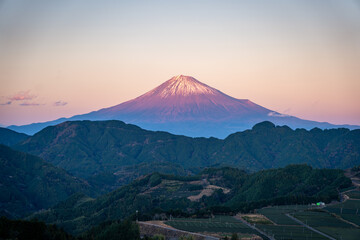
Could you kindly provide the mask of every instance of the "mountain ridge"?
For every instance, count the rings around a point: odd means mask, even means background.
[[[23,133],[19,133],[15,131],[5,128],[0,127],[0,144],[5,144],[3,145],[9,146],[13,145],[19,142],[24,140],[30,136]]]
[[[100,193],[95,193],[95,189],[86,182],[69,174],[64,170],[54,166],[50,163],[38,157],[11,149],[12,148],[0,144],[0,189],[1,193],[0,200],[0,214],[6,213],[7,217],[23,217],[30,212],[50,207],[59,202],[66,199],[71,195],[78,192],[83,192],[94,196]]]
[[[157,87],[136,98],[114,106],[67,118],[62,118],[52,121],[21,126],[10,126],[7,128],[20,132],[24,132],[29,134],[33,134],[47,126],[58,124],[65,121],[86,120],[119,120],[136,125],[149,130],[157,130],[170,132],[174,134],[183,135],[194,137],[211,137],[224,138],[232,133],[250,128],[257,123],[264,121],[270,121],[280,125],[287,125],[292,128],[303,128],[310,129],[314,127],[322,128],[347,127],[351,129],[360,128],[360,126],[348,125],[335,125],[325,122],[320,122],[305,120],[291,116],[285,115],[261,106],[247,99],[239,99],[229,96],[222,92],[205,84],[190,76],[178,75],[168,80]]]
[[[339,129],[323,130],[316,128],[310,131],[303,129],[293,130],[286,126],[276,126],[272,123],[266,122],[256,124],[252,129],[232,134],[223,140],[214,138],[194,138],[178,135],[174,135],[166,132],[145,130],[137,126],[114,120],[108,121],[81,121],[67,122],[54,126],[50,126],[15,146],[16,149],[39,156],[59,167],[63,168],[76,176],[108,186],[112,189],[132,179],[128,177],[130,169],[135,169],[143,174],[160,170],[184,174],[188,171],[195,171],[199,168],[213,166],[231,166],[245,169],[251,171],[285,166],[289,164],[307,163],[315,167],[340,168],[348,168],[360,164],[360,130]]]

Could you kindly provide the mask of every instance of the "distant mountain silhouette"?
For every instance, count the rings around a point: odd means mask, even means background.
[[[323,130],[316,128],[309,131],[302,129],[293,130],[286,126],[276,126],[270,122],[263,122],[256,125],[251,129],[233,134],[222,140],[214,138],[194,138],[170,134],[165,132],[156,132],[144,130],[134,125],[126,124],[120,121],[114,120],[110,121],[82,121],[66,122],[55,126],[47,127],[38,133],[13,147],[15,148],[41,157],[59,167],[63,168],[76,176],[87,179],[89,183],[113,189],[131,180],[140,173],[145,174],[157,171],[184,175],[189,170],[212,166],[232,166],[252,171],[285,166],[289,164],[305,163],[318,168],[349,168],[360,164],[360,130],[337,129]]]
[[[37,123],[21,126],[10,126],[9,128],[22,133],[33,134],[50,125],[55,125],[68,120],[119,120],[134,124],[146,129],[167,131],[172,133],[196,137],[212,137],[224,138],[230,134],[239,131],[251,128],[255,124],[267,120],[279,125],[287,125],[292,128],[303,128],[310,129],[316,127],[323,128],[346,127],[351,129],[360,127],[347,125],[338,126],[323,122],[319,122],[304,120],[295,117],[282,114],[268,109],[254,103],[246,99],[237,99],[229,96],[211,87],[204,84],[192,77],[180,75],[170,79],[154,89],[134,99],[112,107],[107,108],[81,115],[77,115],[67,119],[63,118],[53,121],[42,123]]]

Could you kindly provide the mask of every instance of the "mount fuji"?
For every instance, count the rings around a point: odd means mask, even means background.
[[[135,124],[143,128],[150,130],[158,130],[195,137],[211,137],[224,138],[232,133],[250,128],[257,123],[263,121],[270,121],[278,125],[287,125],[292,128],[301,128],[310,129],[316,127],[324,129],[325,128],[345,127],[350,129],[359,128],[359,126],[345,125],[334,125],[324,122],[319,122],[300,119],[292,116],[282,114],[263,107],[247,99],[237,99],[227,95],[189,76],[178,75],[174,77],[152,90],[134,99],[112,107],[102,109],[81,115],[77,115],[69,118],[62,118],[52,121],[19,126],[10,126],[7,128],[20,132],[29,134],[33,134],[48,126],[58,124],[66,121],[79,120],[121,120],[125,122]]]

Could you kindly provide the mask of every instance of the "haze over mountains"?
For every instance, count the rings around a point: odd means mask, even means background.
[[[237,99],[229,96],[189,76],[180,75],[170,79],[154,89],[134,99],[112,107],[107,108],[81,115],[77,115],[70,118],[63,118],[52,121],[41,123],[37,123],[21,126],[9,126],[8,128],[13,130],[31,135],[39,131],[47,126],[54,125],[67,121],[80,120],[120,120],[129,123],[135,124],[146,129],[167,131],[172,133],[195,137],[212,137],[224,138],[232,133],[250,128],[257,123],[265,120],[270,121],[278,125],[286,125],[292,128],[303,128],[310,129],[316,127],[324,129],[329,128],[346,127],[351,129],[358,128],[360,126],[342,125],[333,125],[328,123],[311,121],[301,119],[276,112],[256,104],[249,100],[245,99]]]
[[[50,126],[14,146],[18,150],[39,156],[58,167],[62,168],[75,176],[83,178],[95,185],[99,185],[104,188],[113,189],[126,183],[139,176],[153,172],[159,172],[185,175],[190,172],[195,173],[202,168],[212,166],[231,166],[254,171],[285,166],[289,164],[305,163],[318,168],[348,168],[360,164],[360,130],[336,129],[327,130],[315,129],[309,131],[302,129],[293,130],[286,126],[276,126],[269,122],[263,122],[256,125],[251,129],[233,134],[222,140],[214,138],[194,138],[170,134],[166,132],[147,131],[136,126],[124,123],[120,121],[114,120],[110,121],[77,121],[67,122],[54,126]]]

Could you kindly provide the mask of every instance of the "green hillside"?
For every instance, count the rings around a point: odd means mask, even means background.
[[[351,186],[351,180],[344,176],[343,171],[335,169],[313,169],[309,166],[305,165],[290,165],[286,167],[278,169],[263,170],[250,175],[242,185],[237,187],[235,195],[226,205],[243,211],[251,208],[259,208],[255,204],[264,205],[270,204],[275,205],[280,205],[298,203],[305,203],[321,201],[329,202],[333,199],[337,199],[339,195],[338,189],[345,188]],[[254,202],[253,206],[246,206],[246,202]]]
[[[50,207],[55,204],[67,198],[71,195],[78,192],[83,192],[92,195],[96,192],[86,182],[68,174],[66,171],[58,168],[36,156],[16,151],[4,145],[0,145],[0,214],[10,217],[20,217],[24,216],[32,211]]]
[[[16,220],[11,220],[4,217],[0,217],[0,239],[15,240],[75,240],[78,238],[73,237],[64,231],[65,230],[59,229],[53,225],[46,225],[45,223],[34,220],[30,221]]]
[[[20,142],[24,140],[30,136],[23,133],[19,133],[9,129],[0,127],[0,144],[11,146]]]
[[[243,171],[231,168],[207,169],[198,175],[187,177],[160,174],[156,173],[142,177],[117,190],[94,199],[82,194],[77,194],[49,209],[31,216],[48,223],[57,224],[71,233],[78,234],[104,221],[122,219],[135,214],[136,210],[140,219],[150,219],[157,214],[166,213],[175,216],[205,216],[211,213],[218,213],[246,211],[272,204],[285,204],[308,203],[315,200],[328,201],[338,198],[337,190],[351,185],[351,181],[345,177],[342,170],[314,169],[305,165],[292,165],[284,168],[267,170],[252,174],[248,174]],[[265,182],[269,182],[265,189],[261,184]]]
[[[136,126],[117,121],[77,121],[63,123],[56,126],[48,127],[31,137],[16,146],[17,149],[39,156],[79,177],[85,178],[96,184],[105,185],[112,189],[133,179],[127,169],[138,169],[134,172],[150,173],[156,171],[186,175],[188,171],[210,166],[232,166],[254,171],[285,166],[289,164],[305,163],[318,168],[347,168],[360,164],[360,130],[337,129],[325,130],[315,129],[308,131],[301,129],[293,130],[285,126],[281,127],[268,122],[259,123],[250,130],[233,134],[222,140],[214,138],[193,138],[174,135],[164,132],[146,131]]]

